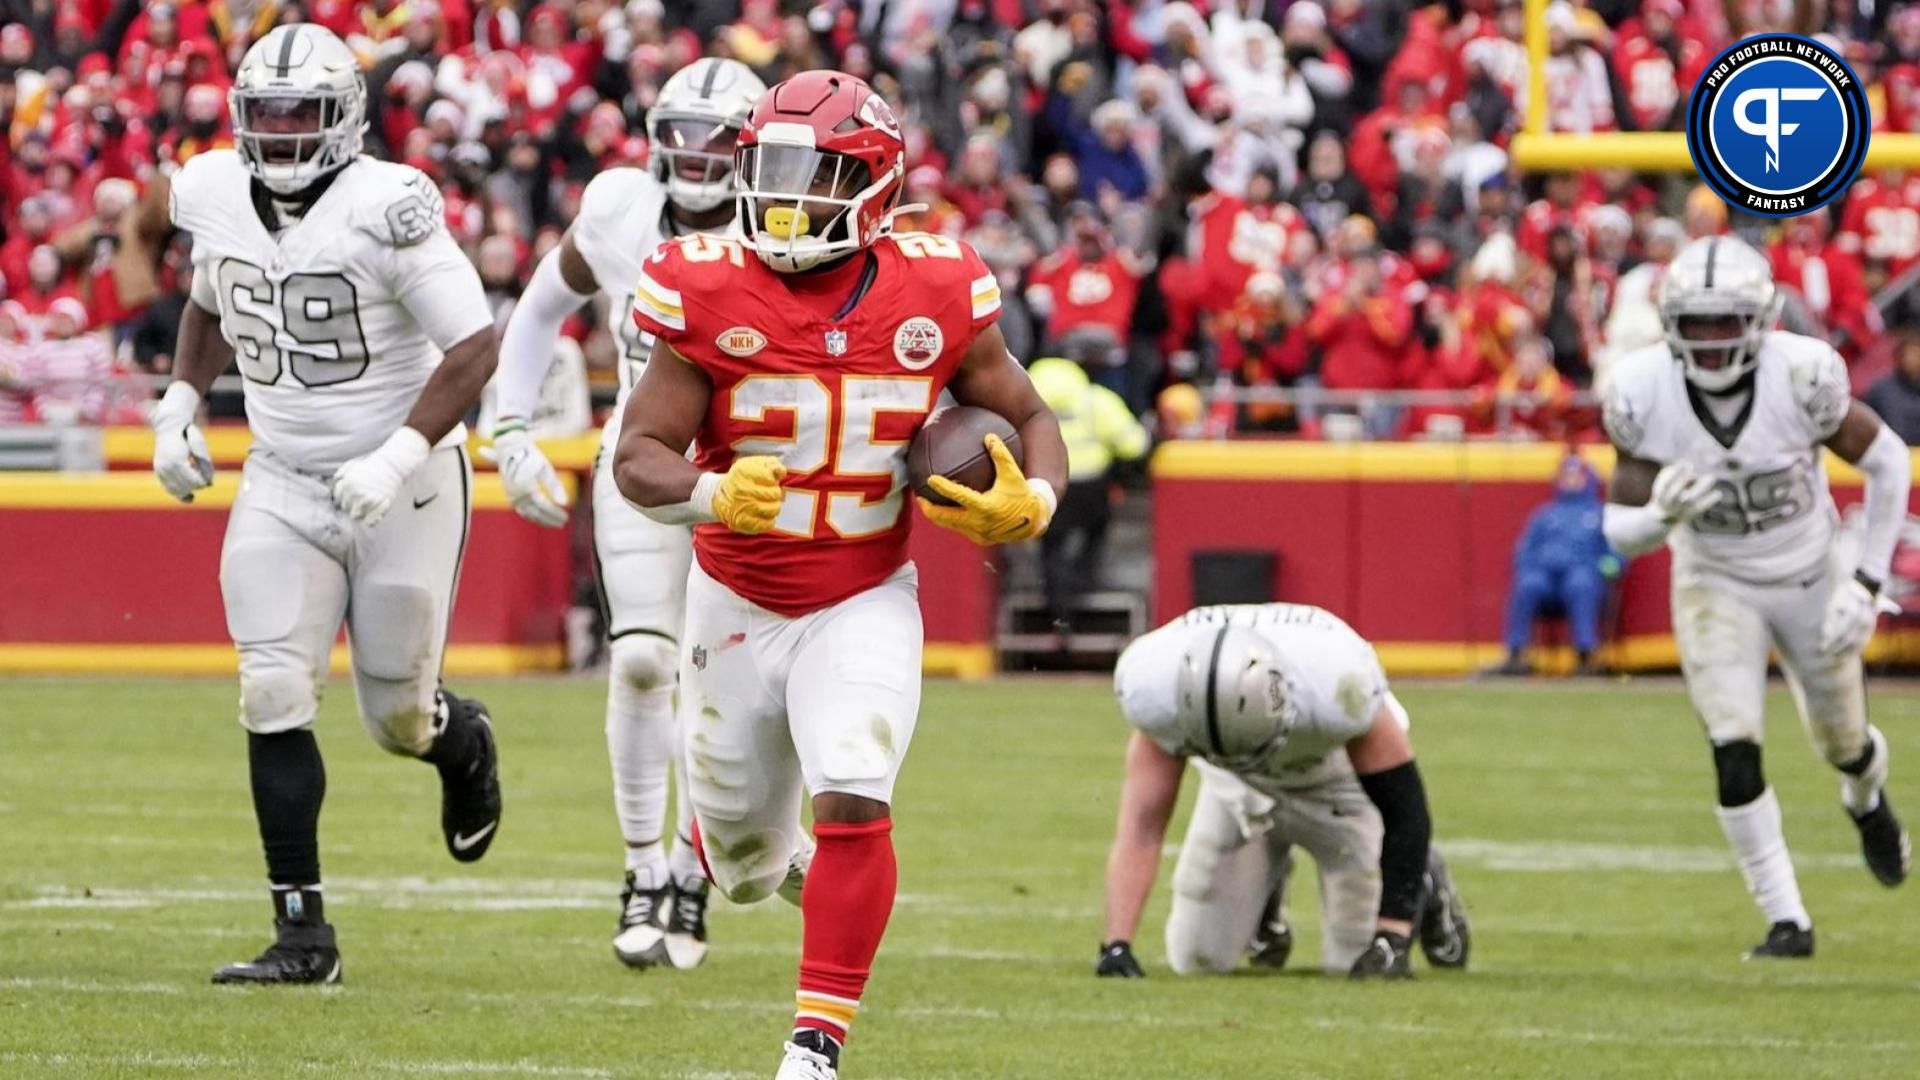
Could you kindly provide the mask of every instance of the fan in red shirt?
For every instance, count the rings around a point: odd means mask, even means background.
[[[1809,312],[1828,329],[1830,342],[1850,360],[1857,359],[1864,347],[1879,337],[1882,327],[1879,311],[1873,304],[1859,257],[1829,241],[1830,221],[1828,210],[1824,209],[1785,220],[1777,239],[1766,249],[1777,283],[1794,290]]]
[[[831,1080],[893,905],[896,877],[890,818],[891,790],[917,718],[922,640],[915,573],[907,558],[906,451],[945,387],[962,403],[998,412],[1021,437],[1029,481],[996,437],[986,438],[999,476],[990,492],[935,486],[961,506],[921,505],[927,516],[984,544],[1024,539],[1044,532],[1067,462],[1058,426],[993,326],[1001,303],[993,275],[967,243],[927,234],[891,234],[904,176],[905,145],[891,108],[859,78],[813,70],[774,86],[750,113],[735,155],[744,241],[695,236],[662,246],[644,266],[634,297],[634,318],[656,340],[639,387],[630,397],[615,461],[620,493],[658,520],[696,524],[681,668],[681,722],[700,843],[713,881],[736,903],[798,894],[804,922],[795,1025],[777,1080]],[[801,829],[802,794],[812,795],[815,847]]]
[[[1515,238],[1522,251],[1537,260],[1546,258],[1548,236],[1557,228],[1568,228],[1584,251],[1589,242],[1584,211],[1594,203],[1590,191],[1583,190],[1589,183],[1578,174],[1564,172],[1549,174],[1546,180],[1544,197],[1529,204],[1522,213]]]
[[[1142,277],[1147,269],[1131,251],[1115,245],[1096,208],[1082,201],[1069,207],[1066,226],[1068,246],[1044,258],[1030,270],[1027,296],[1034,310],[1047,312],[1045,339],[1056,344],[1069,336],[1097,335],[1117,346],[1127,339]]]
[[[1629,19],[1620,26],[1611,59],[1615,73],[1623,85],[1629,106],[1639,130],[1670,130],[1678,126],[1675,111],[1711,59],[1712,55],[1696,34],[1682,32],[1685,9],[1682,0],[1647,0],[1638,17]]]
[[[1888,279],[1896,277],[1920,260],[1920,175],[1900,170],[1887,170],[1877,175],[1860,177],[1851,189],[1841,218],[1840,235],[1835,239],[1843,250],[1854,253],[1864,260],[1882,264]]]
[[[1291,204],[1281,201],[1277,169],[1265,165],[1251,175],[1244,200],[1215,191],[1194,204],[1189,253],[1204,269],[1207,292],[1203,305],[1207,311],[1224,311],[1241,295],[1250,276],[1257,271],[1281,269],[1293,235],[1309,227],[1304,217]]]
[[[1305,323],[1305,334],[1322,352],[1321,379],[1329,390],[1381,390],[1412,385],[1420,374],[1415,352],[1406,348],[1413,325],[1411,306],[1385,287],[1377,254],[1367,253],[1349,259],[1339,288],[1325,291]]]

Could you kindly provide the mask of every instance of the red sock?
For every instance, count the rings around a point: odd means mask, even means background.
[[[690,836],[691,842],[703,873],[710,884],[715,884],[712,872],[705,853],[699,824],[697,818],[692,822]]]
[[[814,828],[817,850],[807,874],[803,895],[803,954],[799,972],[795,1029],[817,1029],[844,1044],[888,921],[895,896],[897,873],[889,818],[861,824],[820,824]]]

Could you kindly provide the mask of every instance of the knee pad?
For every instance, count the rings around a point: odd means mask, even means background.
[[[362,721],[373,740],[385,750],[398,756],[418,757],[426,753],[433,743],[433,728],[437,711],[436,695],[430,691],[424,692],[416,682],[379,679],[363,673],[358,681],[359,704]]]
[[[650,633],[628,633],[612,640],[609,647],[610,677],[616,685],[638,693],[670,690],[676,682],[678,673],[678,648],[672,640]]]
[[[701,839],[707,867],[716,886],[733,903],[744,904],[754,903],[774,895],[787,877],[792,852],[791,846],[779,831],[761,830],[735,834],[703,817]]]
[[[1741,740],[1713,746],[1713,754],[1718,785],[1718,799],[1721,806],[1730,808],[1744,806],[1759,798],[1765,791],[1766,785],[1761,764],[1762,756],[1760,744],[1749,741]]]
[[[249,666],[243,662],[240,679],[241,693],[239,719],[243,727],[256,734],[269,735],[310,726],[317,715],[320,690],[309,673],[290,667],[276,667],[249,670]]]

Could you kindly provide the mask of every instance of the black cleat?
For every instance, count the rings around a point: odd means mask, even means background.
[[[235,985],[318,985],[339,983],[342,977],[342,961],[335,942],[334,928],[328,923],[312,924],[277,922],[275,942],[253,961],[230,964],[219,968],[212,976],[212,983]]]
[[[1387,931],[1376,931],[1371,944],[1355,961],[1350,969],[1349,978],[1355,980],[1405,980],[1413,978],[1409,938]]]
[[[502,801],[495,745],[489,715],[482,703],[441,691],[450,716],[434,748],[440,750],[440,743],[452,742],[450,760],[433,760],[440,772],[443,788],[442,827],[450,855],[459,862],[476,862],[486,853],[496,835],[501,815]]]
[[[1282,905],[1284,886],[1269,897],[1258,928],[1249,948],[1249,964],[1255,968],[1277,970],[1283,968],[1289,958],[1293,944],[1293,936],[1290,927],[1285,921]]]
[[[705,959],[707,952],[706,914],[709,895],[709,884],[703,877],[691,883],[681,883],[675,887],[670,911],[667,918],[665,941],[668,961],[676,969],[686,970],[699,966]]]
[[[1905,880],[1911,864],[1911,841],[1892,810],[1884,790],[1875,809],[1864,815],[1851,816],[1860,833],[1863,852],[1868,868],[1880,883],[1889,887],[1897,886]]]
[[[622,908],[613,948],[617,957],[628,966],[643,969],[667,962],[665,919],[667,911],[674,906],[674,889],[670,882],[656,888],[644,889],[637,886],[633,874],[628,872],[622,894]]]
[[[1450,874],[1437,847],[1431,847],[1428,868],[1423,880],[1423,904],[1416,928],[1422,951],[1429,964],[1437,968],[1460,969],[1467,965],[1471,941],[1470,920],[1463,901],[1454,887]]]
[[[1782,921],[1772,924],[1764,941],[1745,954],[1746,959],[1775,958],[1810,958],[1814,952],[1814,934],[1811,926],[1803,928],[1790,921]]]

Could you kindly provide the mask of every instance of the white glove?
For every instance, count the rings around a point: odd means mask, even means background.
[[[481,457],[496,463],[504,487],[516,512],[522,517],[537,524],[552,528],[562,527],[568,519],[568,496],[553,466],[523,426],[495,428],[492,445],[481,449]]]
[[[1870,592],[1859,580],[1851,578],[1833,589],[1823,618],[1820,643],[1822,651],[1831,656],[1841,656],[1862,651],[1873,635],[1880,613],[1897,614],[1902,610],[1899,605],[1887,597]]]
[[[1723,493],[1716,489],[1715,478],[1697,476],[1690,464],[1683,461],[1664,466],[1656,476],[1651,489],[1651,503],[1658,511],[1662,520],[1670,526],[1684,524],[1720,503]]]
[[[336,471],[331,481],[331,492],[334,503],[358,524],[371,527],[383,518],[409,477],[425,463],[432,448],[422,433],[408,426],[403,426],[377,449],[347,462]]]
[[[211,486],[215,469],[203,435],[194,420],[200,401],[200,394],[185,382],[173,381],[151,412],[151,421],[155,437],[153,469],[157,479],[169,494],[184,502],[192,502],[196,491]]]

